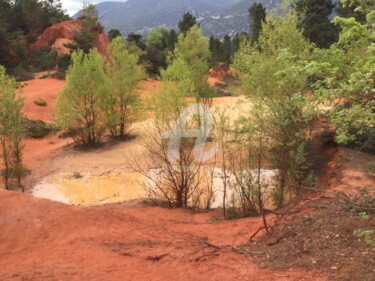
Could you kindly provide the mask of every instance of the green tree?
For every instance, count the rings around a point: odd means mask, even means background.
[[[180,33],[186,34],[193,26],[197,24],[196,19],[193,15],[188,12],[183,15],[183,19],[178,23],[178,28],[179,26]]]
[[[167,46],[168,44],[168,40],[169,34],[168,30],[163,27],[159,27],[152,30],[147,34],[146,40],[146,44],[149,45],[151,44],[158,47],[160,50],[164,50]]]
[[[145,78],[144,68],[139,63],[140,58],[137,54],[129,52],[126,48],[125,43],[121,37],[116,37],[110,44],[108,48],[108,52],[111,63],[107,65],[107,74],[111,81],[111,87],[106,101],[107,111],[107,123],[112,136],[122,138],[127,136],[128,129],[137,117],[137,112],[140,105],[140,100],[138,92],[136,91],[139,81]]]
[[[354,2],[349,6],[344,4],[340,1],[338,1],[337,5],[334,9],[338,16],[339,16],[343,18],[350,18],[352,17],[356,19],[356,21],[357,21],[363,24],[366,23],[366,15],[358,11],[358,8],[361,6],[359,4]]]
[[[261,32],[263,22],[264,23],[266,19],[266,10],[261,3],[254,3],[248,10],[249,14],[250,32],[252,40],[252,42],[257,42],[260,34]]]
[[[303,185],[303,180],[299,186],[294,177],[297,173],[294,169],[301,169],[301,173],[306,174],[305,168],[308,164],[305,157],[303,165],[293,165],[297,160],[301,160],[306,152],[309,137],[308,133],[311,128],[313,119],[315,115],[315,99],[307,95],[309,80],[309,59],[311,51],[311,46],[298,28],[298,17],[292,12],[282,16],[276,15],[263,24],[262,32],[257,43],[253,44],[243,42],[239,51],[234,58],[234,65],[241,73],[241,82],[244,90],[251,99],[254,105],[254,113],[266,121],[261,125],[266,131],[266,138],[270,142],[269,153],[270,161],[278,171],[278,187],[274,192],[275,202],[280,207],[283,203],[286,190],[292,195],[294,190],[298,192]],[[295,152],[301,147],[303,148],[297,156]]]
[[[333,9],[336,5],[332,3],[332,0],[297,0],[294,6],[300,18],[300,26],[303,30],[304,36],[312,42],[316,44],[320,48],[327,48],[333,43],[337,41],[338,37],[338,28],[330,21],[329,17],[332,13]]]
[[[23,131],[23,115],[21,111],[23,106],[23,100],[16,95],[16,85],[15,81],[7,76],[4,67],[0,66],[0,139],[2,151],[2,157],[4,168],[2,171],[2,176],[4,180],[5,189],[10,189],[10,181],[11,177],[17,178],[19,186],[23,188],[21,183],[21,179],[25,174],[26,169],[22,161],[22,154],[24,146],[22,145]]]
[[[62,128],[71,131],[74,141],[78,144],[88,146],[93,146],[99,144],[105,132],[107,125],[104,111],[106,103],[106,98],[108,95],[109,83],[104,71],[104,62],[102,57],[96,49],[91,49],[87,55],[81,49],[72,53],[72,63],[67,72],[67,84],[60,94],[56,104],[58,122]]]
[[[117,29],[111,29],[108,33],[108,38],[110,41],[110,42],[117,37],[122,37],[122,36],[121,32]]]
[[[223,53],[222,49],[222,42],[218,39],[217,39],[212,36],[211,36],[209,40],[209,49],[211,53],[211,58],[210,65],[213,66],[217,64],[221,60],[223,56],[222,53]]]
[[[72,39],[76,42],[71,44],[64,45],[72,50],[72,51],[80,49],[84,51],[86,54],[94,47],[97,42],[97,38],[99,34],[103,33],[104,28],[98,21],[99,17],[95,5],[89,4],[83,8],[82,14],[80,18],[82,22],[82,27],[79,31],[75,31],[75,35]]]
[[[337,126],[336,137],[336,141],[341,144],[348,144],[362,138],[369,133],[374,134],[375,118],[375,100],[374,96],[375,74],[375,4],[370,2],[343,1],[343,6],[348,7],[355,5],[356,11],[364,15],[367,21],[364,25],[353,18],[344,18],[336,17],[333,22],[342,28],[338,42],[326,50],[318,50],[315,54],[316,63],[315,67],[317,81],[315,84],[317,95],[325,100],[330,99],[332,102],[333,109],[331,113],[332,122]],[[373,146],[374,142],[368,144],[368,150],[374,152]]]
[[[209,102],[212,97],[212,91],[207,81],[209,73],[209,62],[211,55],[209,49],[209,45],[208,38],[204,37],[198,25],[195,25],[185,34],[180,34],[173,53],[168,57],[169,65],[167,69],[162,71],[161,74],[162,80],[172,81],[180,81],[182,78],[187,80],[192,83],[190,87],[190,92],[189,96],[196,98],[197,102]],[[186,71],[184,74],[177,72],[183,67]]]
[[[177,32],[173,29],[171,29],[168,35],[167,42],[167,47],[168,51],[173,51],[175,47],[176,41],[177,43],[178,37]]]
[[[128,36],[127,41],[132,42],[134,42],[141,50],[145,50],[146,48],[146,46],[143,39],[142,40],[142,35],[133,33],[130,33]]]
[[[223,48],[223,61],[227,63],[228,64],[230,64],[231,60],[231,57],[233,53],[232,41],[230,36],[226,35],[227,36],[224,36],[222,48]]]

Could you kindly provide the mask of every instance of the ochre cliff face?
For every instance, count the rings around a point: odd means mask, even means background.
[[[82,22],[78,19],[75,20],[65,21],[56,24],[49,27],[37,38],[36,42],[30,45],[29,48],[30,51],[37,49],[41,47],[50,45],[53,50],[57,51],[58,55],[61,56],[69,53],[70,50],[63,45],[69,43],[74,43],[73,39],[76,31],[79,31],[82,27]],[[95,46],[98,50],[103,56],[107,57],[106,49],[109,45],[109,41],[107,36],[105,32],[98,35]]]

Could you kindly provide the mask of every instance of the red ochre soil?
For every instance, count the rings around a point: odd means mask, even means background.
[[[36,42],[30,45],[29,48],[31,50],[37,49],[43,46],[51,45],[53,49],[57,51],[59,55],[69,54],[68,48],[64,47],[64,43],[72,43],[76,32],[80,30],[82,26],[81,20],[77,19],[76,20],[64,21],[56,24],[49,27],[38,37]],[[107,56],[106,49],[109,44],[109,40],[105,32],[102,32],[97,38],[95,47],[97,48],[99,52],[105,56]]]
[[[0,191],[0,280],[185,280],[316,280],[326,280],[312,271],[296,270],[277,271],[259,269],[248,257],[241,255],[232,250],[232,246],[245,243],[248,237],[259,227],[261,222],[257,217],[232,221],[215,221],[215,212],[194,214],[186,210],[173,210],[156,207],[141,207],[117,205],[94,207],[75,207],[35,198],[16,192]]]

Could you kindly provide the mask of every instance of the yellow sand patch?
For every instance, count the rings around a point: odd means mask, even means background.
[[[146,196],[143,186],[144,178],[138,173],[125,173],[114,176],[113,175],[107,176],[91,176],[75,177],[71,175],[58,175],[53,177],[48,180],[48,184],[55,186],[62,195],[68,200],[70,204],[90,206],[127,201],[141,198]]]

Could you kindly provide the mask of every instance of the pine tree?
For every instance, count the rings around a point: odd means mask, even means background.
[[[332,3],[332,0],[299,0],[294,4],[294,8],[295,8],[300,18],[300,26],[304,32],[304,36],[312,42],[316,44],[320,48],[328,48],[332,44],[338,40],[338,28],[330,21],[329,17],[332,13],[333,9],[336,5]]]
[[[266,18],[266,10],[261,3],[254,3],[249,9],[249,14],[250,32],[252,40],[252,42],[257,42],[262,28],[262,23],[265,22]]]
[[[197,24],[196,19],[193,15],[188,12],[183,15],[183,19],[178,23],[178,28],[179,26],[180,33],[186,34],[193,26]]]
[[[226,35],[223,40],[223,61],[228,64],[230,64],[231,60],[231,57],[233,53],[232,45],[232,41],[230,36]]]
[[[111,29],[108,33],[108,39],[111,41],[117,37],[122,37],[122,36],[121,32],[117,29]]]

